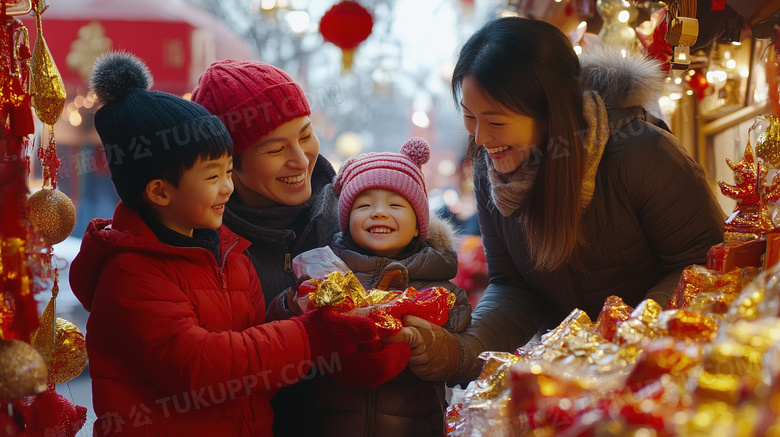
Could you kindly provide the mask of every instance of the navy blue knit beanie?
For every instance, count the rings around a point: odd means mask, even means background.
[[[168,93],[148,91],[154,81],[148,69],[136,56],[123,52],[113,52],[102,56],[96,62],[91,73],[90,86],[103,106],[96,112],[94,124],[103,144],[113,183],[120,198],[125,205],[136,208],[141,207],[141,195],[149,182],[155,179],[164,179],[176,185],[182,173],[193,166],[198,158],[213,159],[232,154],[232,142],[228,132],[220,120],[200,105]]]

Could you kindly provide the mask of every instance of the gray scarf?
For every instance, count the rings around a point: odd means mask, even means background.
[[[599,163],[609,136],[609,127],[606,109],[601,97],[595,91],[585,91],[583,95],[583,116],[587,126],[583,140],[583,147],[586,151],[585,158],[585,172],[582,185],[581,197],[583,210],[590,204],[595,188],[595,178]],[[486,159],[493,200],[503,216],[510,216],[526,203],[528,195],[534,184],[538,172],[542,151],[535,147],[532,152],[514,172],[507,174],[503,174],[497,171],[489,158]],[[557,153],[554,149],[549,153]]]

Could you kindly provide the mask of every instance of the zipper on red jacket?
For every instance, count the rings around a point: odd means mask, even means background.
[[[218,271],[223,292],[227,294],[226,274],[225,276],[224,269],[226,264],[226,260],[229,253],[235,248],[239,241],[237,238],[230,247],[228,247],[222,255],[222,262],[220,266],[218,266]]]

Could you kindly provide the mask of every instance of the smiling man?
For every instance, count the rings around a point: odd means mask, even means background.
[[[327,244],[338,229],[337,211],[331,183],[335,171],[327,160],[319,154],[320,145],[310,119],[311,110],[302,89],[283,71],[267,63],[231,60],[215,62],[200,77],[198,87],[193,91],[192,100],[204,106],[226,125],[234,144],[234,177],[235,191],[226,206],[224,221],[229,228],[252,243],[248,252],[259,275],[269,311],[275,317],[293,315],[287,309],[284,292],[297,281],[290,264],[293,257],[307,250]]]

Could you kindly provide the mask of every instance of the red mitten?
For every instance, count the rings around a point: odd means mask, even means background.
[[[366,317],[343,315],[324,308],[309,311],[296,318],[304,325],[309,341],[312,361],[319,357],[329,358],[335,353],[341,361],[348,357],[356,354],[358,349],[358,343],[364,343],[378,339],[378,330],[373,320]]]
[[[407,344],[395,342],[387,343],[377,341],[360,345],[357,354],[340,360],[339,371],[328,376],[344,386],[354,386],[372,388],[380,385],[394,378],[405,369],[411,354],[411,349]]]

